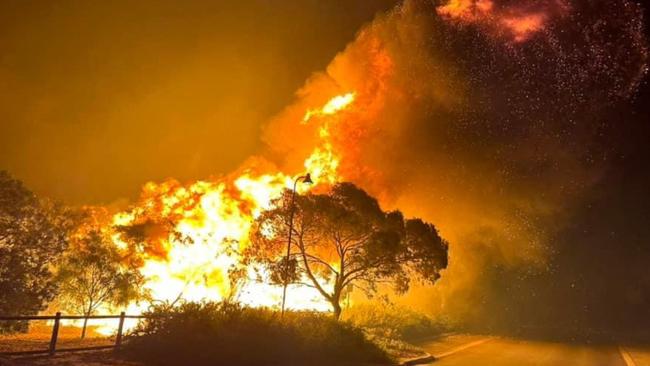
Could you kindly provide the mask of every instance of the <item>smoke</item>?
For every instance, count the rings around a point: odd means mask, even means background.
[[[296,171],[319,137],[315,127],[307,123],[296,127],[305,110],[322,104],[334,95],[355,92],[356,100],[330,127],[332,145],[341,156],[340,175],[379,197],[385,208],[397,208],[435,223],[443,236],[451,242],[449,268],[434,288],[418,288],[406,300],[434,314],[442,314],[465,324],[495,324],[512,318],[512,295],[538,297],[535,288],[521,289],[540,273],[552,271],[552,258],[558,249],[553,239],[602,176],[613,148],[604,135],[616,122],[610,114],[613,108],[630,100],[647,72],[647,53],[640,7],[628,1],[455,1],[440,3],[409,0],[366,25],[322,73],[314,74],[296,95],[296,101],[268,123],[263,134],[270,155],[279,165]]]

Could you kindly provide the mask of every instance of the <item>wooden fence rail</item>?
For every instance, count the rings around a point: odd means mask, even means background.
[[[41,320],[54,320],[50,341],[48,349],[44,350],[17,351],[7,352],[0,352],[0,355],[25,355],[46,354],[53,355],[57,352],[68,352],[107,349],[112,349],[119,350],[122,343],[123,328],[125,319],[144,319],[151,318],[151,316],[139,315],[126,315],[124,311],[117,315],[93,315],[89,316],[77,315],[63,315],[58,311],[56,315],[34,316],[0,316],[0,321],[18,321]],[[67,348],[57,349],[57,344],[60,322],[63,319],[77,320],[84,319],[119,319],[118,328],[114,345],[98,346]]]

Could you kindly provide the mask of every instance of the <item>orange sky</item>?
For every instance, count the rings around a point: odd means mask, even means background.
[[[0,6],[0,169],[7,169],[37,192],[73,203],[107,203],[120,198],[133,198],[144,182],[172,177],[182,180],[196,179],[229,172],[260,148],[260,125],[292,100],[294,92],[312,72],[322,69],[354,36],[363,23],[371,20],[376,12],[388,8],[396,1],[383,0],[370,2],[330,1],[323,3],[315,1],[240,1],[229,4],[207,1],[171,2],[166,1],[112,2],[63,1],[55,3],[4,1]]]

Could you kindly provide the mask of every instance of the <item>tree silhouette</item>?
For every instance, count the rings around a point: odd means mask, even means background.
[[[52,269],[67,245],[67,234],[72,224],[69,211],[61,206],[40,199],[25,187],[21,181],[13,178],[5,171],[0,171],[0,314],[33,315],[43,310],[56,293],[56,285],[53,279]],[[8,326],[0,327],[16,330],[26,330],[27,323],[15,323]]]
[[[331,304],[335,318],[339,318],[342,310],[340,305],[345,289],[359,288],[369,295],[373,295],[379,283],[391,283],[400,294],[408,290],[411,278],[415,277],[432,284],[440,277],[440,271],[447,266],[447,243],[439,235],[434,226],[419,219],[405,220],[400,211],[384,212],[374,198],[350,183],[341,183],[334,186],[328,193],[300,195],[296,197],[291,247],[292,254],[289,260],[280,253],[286,249],[289,226],[290,208],[285,197],[275,200],[271,208],[260,215],[256,222],[251,238],[253,244],[247,254],[249,260],[265,263],[271,269],[273,282],[282,283],[286,280],[313,287]]]
[[[135,267],[124,261],[117,248],[102,232],[94,230],[89,232],[84,236],[73,241],[72,249],[65,254],[57,274],[57,279],[60,283],[60,302],[65,310],[85,315],[81,337],[85,337],[88,318],[101,306],[116,306],[125,305],[134,300],[142,299],[145,294],[142,290],[144,278]]]

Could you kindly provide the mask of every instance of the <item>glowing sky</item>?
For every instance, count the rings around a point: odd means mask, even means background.
[[[389,12],[392,1],[222,2],[61,2],[46,5],[19,1],[0,3],[0,164],[38,192],[74,203],[108,203],[121,198],[133,198],[144,182],[172,177],[184,181],[227,173],[257,152],[293,168],[313,146],[307,131],[295,127],[308,107],[318,105],[335,95],[355,90],[358,100],[332,133],[332,144],[346,152],[341,164],[341,174],[379,197],[384,205],[432,220],[450,242],[450,267],[437,287],[416,292],[410,300],[427,309],[454,313],[480,324],[497,327],[567,321],[575,327],[642,325],[635,315],[650,304],[650,260],[648,142],[647,30],[643,28],[643,9],[628,0],[605,2],[556,0],[532,1],[455,0],[435,2],[410,0]]]
[[[363,23],[371,20],[376,12],[387,9],[394,1],[383,0],[368,2],[331,1],[236,1],[227,3],[220,1],[120,1],[102,2],[64,1],[52,3],[26,1],[2,1],[0,7],[0,167],[9,170],[38,192],[74,203],[108,203],[121,198],[134,198],[145,181],[174,177],[183,180],[203,178],[212,174],[227,173],[260,148],[260,125],[290,101],[295,91],[311,73],[325,67],[331,58],[348,43]]]

